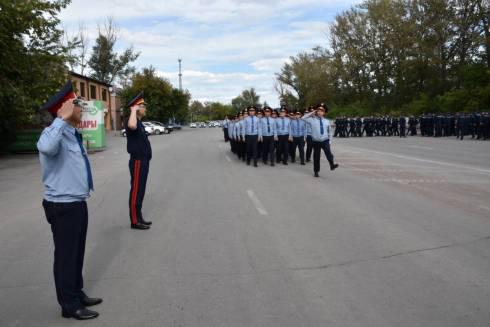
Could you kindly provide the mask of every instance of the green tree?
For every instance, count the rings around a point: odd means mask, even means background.
[[[237,112],[241,110],[245,109],[249,106],[255,106],[258,108],[262,108],[262,106],[260,102],[260,96],[255,92],[257,91],[253,88],[249,89],[247,89],[243,91],[240,95],[233,99],[232,100],[232,105],[235,111]]]
[[[88,62],[89,67],[92,69],[92,77],[100,81],[111,84],[117,79],[126,80],[135,72],[135,68],[129,64],[133,63],[140,55],[131,47],[126,49],[120,55],[115,52],[115,45],[118,39],[117,30],[113,20],[109,17],[103,28],[99,26],[98,36],[93,47],[91,56]]]
[[[62,46],[62,39],[63,33],[59,28],[58,12],[69,4],[68,0],[51,1],[33,0],[20,0],[16,1],[0,0],[0,111],[2,118],[0,125],[0,150],[13,140],[16,129],[31,126],[38,108],[46,101],[48,97],[57,91],[67,79],[67,73],[65,63],[68,58],[69,47],[74,45]]]
[[[174,88],[169,81],[157,75],[153,67],[148,67],[137,73],[132,77],[130,85],[120,91],[119,95],[123,103],[127,103],[140,92],[143,91],[147,109],[146,120],[155,120],[163,122],[168,122],[174,118],[181,121],[185,120],[188,116],[188,112],[190,97],[190,93],[180,91]],[[129,108],[124,108],[126,117],[129,113]]]

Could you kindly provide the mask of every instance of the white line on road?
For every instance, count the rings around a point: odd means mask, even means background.
[[[260,214],[266,216],[264,215],[269,215],[260,201],[252,190],[247,190],[247,193],[252,202]]]
[[[413,145],[409,145],[409,147],[413,148],[422,149],[429,150],[433,150],[433,148],[431,147],[423,146]]]
[[[455,164],[444,162],[426,159],[424,159],[416,157],[394,154],[386,152],[370,150],[367,152],[372,153],[374,153],[389,156],[395,157],[401,159],[412,160],[416,161],[430,163],[445,166],[462,168],[464,169],[476,171],[487,175],[490,175],[490,170],[473,167],[459,164]]]
[[[230,157],[227,155],[225,155],[226,160],[229,162],[231,162],[232,161]]]
[[[490,211],[490,207],[484,206],[482,205],[478,206],[482,209]]]

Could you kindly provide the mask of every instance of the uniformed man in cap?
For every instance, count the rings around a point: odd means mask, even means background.
[[[50,126],[44,129],[37,144],[42,171],[42,178],[45,188],[43,206],[47,220],[51,227],[54,243],[54,277],[58,302],[62,309],[62,316],[66,318],[74,318],[80,320],[96,318],[99,314],[94,311],[86,309],[86,307],[100,304],[102,299],[88,297],[83,290],[83,279],[82,275],[88,222],[88,211],[86,201],[93,189],[93,183],[91,169],[86,150],[83,145],[81,134],[76,129],[81,121],[82,103],[76,96],[73,90],[72,82],[68,81],[62,90],[50,99],[41,109],[47,110],[56,117]]]
[[[294,164],[296,155],[296,148],[298,148],[300,160],[301,165],[305,165],[305,156],[304,149],[306,134],[306,123],[301,119],[302,115],[301,112],[297,111],[294,116],[295,117],[291,120],[290,127],[291,129],[292,143],[291,160]]]
[[[229,141],[229,125],[230,121],[227,116],[226,115],[223,121],[223,125],[224,141],[227,142]]]
[[[276,127],[278,138],[278,143],[276,151],[277,151],[277,156],[278,162],[282,160],[283,165],[288,165],[289,147],[289,139],[291,138],[290,123],[290,118],[286,117],[287,111],[286,107],[282,106],[279,112],[279,116],[276,120]]]
[[[310,124],[306,124],[306,162],[310,162],[313,146],[311,134],[312,134],[311,130],[311,126]],[[314,111],[314,107],[312,106],[310,106],[307,111],[308,113]]]
[[[131,179],[131,187],[129,195],[129,212],[131,229],[144,230],[150,229],[151,221],[145,221],[142,215],[142,206],[146,189],[147,178],[149,171],[149,167],[152,156],[152,149],[141,120],[145,115],[146,111],[146,107],[142,92],[129,102],[128,106],[130,109],[130,116],[125,125],[127,138],[127,152],[130,154],[129,167]]]
[[[247,107],[248,115],[243,121],[244,127],[242,131],[245,140],[247,152],[247,165],[250,165],[252,158],[254,163],[254,167],[257,167],[258,155],[257,148],[259,136],[260,136],[259,131],[259,119],[255,116],[256,112],[256,108],[253,106]]]
[[[267,105],[264,109],[265,118],[264,116],[259,122],[260,124],[259,128],[260,130],[262,145],[262,159],[264,164],[267,164],[270,159],[270,165],[274,167],[275,157],[275,150],[274,141],[277,137],[277,133],[276,126],[274,120],[271,116],[273,110],[269,107]]]
[[[302,118],[305,122],[311,125],[312,130],[313,148],[314,170],[314,176],[319,178],[321,150],[323,150],[330,165],[330,168],[333,172],[338,166],[338,164],[334,163],[334,157],[330,150],[331,138],[331,130],[330,121],[324,117],[325,112],[328,110],[324,104],[320,104],[316,106],[316,110],[305,115]],[[316,112],[316,117],[314,116]]]

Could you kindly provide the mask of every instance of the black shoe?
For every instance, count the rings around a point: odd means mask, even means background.
[[[305,165],[305,162],[301,162],[301,165]]]
[[[319,176],[318,172],[315,172],[314,175],[315,177],[319,177]]]
[[[254,167],[258,167],[257,163],[254,163]]]
[[[103,302],[104,301],[100,298],[91,298],[86,296],[81,299],[80,300],[81,304],[86,307],[94,306],[99,304]]]
[[[97,318],[99,315],[99,313],[95,311],[90,310],[83,307],[79,309],[72,313],[66,312],[67,311],[62,311],[62,317],[67,318],[73,318],[79,320],[85,320]]]
[[[288,165],[288,163],[287,162],[283,162],[283,165]]]
[[[152,225],[152,221],[146,221],[143,219],[141,219],[141,224],[149,226]]]
[[[272,167],[276,166],[275,165],[273,162],[269,165]]]
[[[306,162],[309,163],[310,161],[310,159],[306,159]]]
[[[131,229],[146,230],[150,228],[150,227],[141,223],[137,223],[135,224],[131,224]]]
[[[294,158],[292,161],[291,159],[291,163],[295,163],[295,162]]]
[[[269,163],[266,161],[262,161],[264,165],[267,165]]]
[[[250,164],[250,162],[248,160],[247,163],[248,167]]]
[[[339,167],[339,164],[335,164],[331,166],[330,169],[332,171]]]

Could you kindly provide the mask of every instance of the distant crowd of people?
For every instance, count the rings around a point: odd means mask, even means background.
[[[420,130],[420,136],[443,137],[456,137],[462,140],[466,136],[471,136],[472,139],[485,140],[490,139],[490,113],[486,112],[476,113],[440,114],[425,114],[418,117],[413,116],[407,117],[402,116],[360,117],[349,118],[345,117],[340,117],[335,120],[335,132],[333,136],[342,138],[349,137],[397,136],[401,137],[412,136],[416,136]]]

